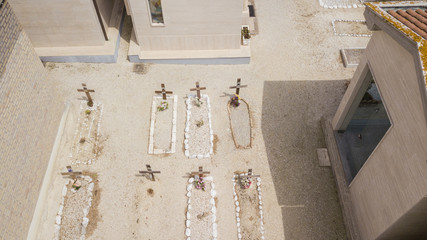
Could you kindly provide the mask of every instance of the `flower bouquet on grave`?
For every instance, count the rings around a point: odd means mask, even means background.
[[[242,187],[245,189],[247,189],[251,187],[252,182],[251,178],[240,178],[240,182]]]
[[[168,103],[164,101],[162,102],[161,102],[160,106],[157,107],[157,110],[160,112],[165,110],[168,109]]]
[[[205,189],[205,182],[203,178],[204,177],[195,176],[194,180],[195,179],[194,183],[195,185],[195,187],[196,189],[200,189],[204,191]]]
[[[235,94],[233,94],[233,96],[231,98],[231,105],[234,107],[238,107],[240,104],[240,99],[241,99],[239,95]]]
[[[202,100],[197,97],[195,97],[194,101],[193,99],[193,104],[198,107],[199,107],[203,104]]]

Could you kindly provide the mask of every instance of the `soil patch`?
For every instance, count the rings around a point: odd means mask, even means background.
[[[252,123],[250,113],[249,106],[245,100],[241,99],[240,104],[237,108],[230,105],[231,101],[229,101],[228,106],[228,110],[229,114],[230,124],[232,135],[236,148],[251,148],[252,144]]]

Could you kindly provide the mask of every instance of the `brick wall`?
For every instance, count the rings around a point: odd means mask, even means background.
[[[47,74],[41,62],[35,52],[29,39],[18,22],[7,1],[0,10],[0,166],[0,239],[25,239],[29,228],[51,152],[64,105],[56,90],[55,82],[47,78]]]

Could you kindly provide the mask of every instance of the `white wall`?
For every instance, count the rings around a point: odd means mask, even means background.
[[[151,25],[150,20],[148,6],[148,0],[128,0],[133,22],[135,33],[139,44],[142,50],[204,50],[227,49],[236,49],[240,47],[240,31],[242,19],[242,0],[162,0],[163,15],[165,24],[160,27]]]

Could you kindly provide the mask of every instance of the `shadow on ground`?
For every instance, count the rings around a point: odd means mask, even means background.
[[[316,151],[317,148],[324,148],[325,144],[320,122],[321,116],[333,116],[345,91],[345,81],[266,81],[264,84],[261,126],[269,164],[279,204],[282,206],[282,213],[283,225],[286,239],[314,239],[319,240],[346,239],[346,234],[334,180],[330,167],[319,167]]]

